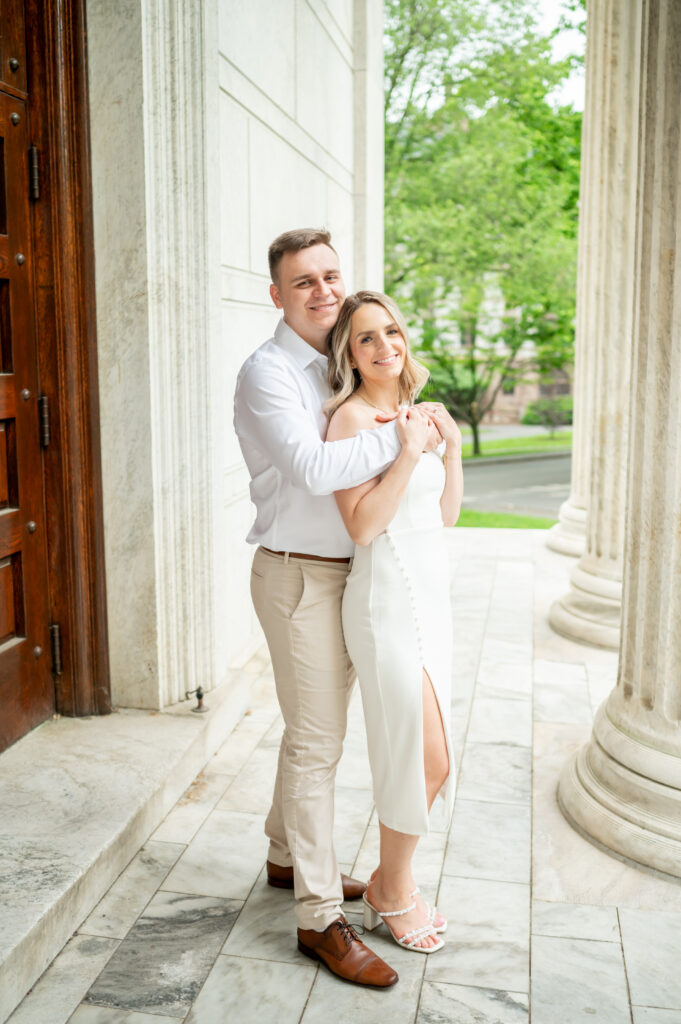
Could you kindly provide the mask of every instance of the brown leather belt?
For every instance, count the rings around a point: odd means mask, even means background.
[[[274,551],[261,545],[262,549],[267,552],[275,555],[282,556],[288,554],[289,558],[312,560],[324,562],[348,564],[352,561],[350,557],[336,557],[318,556],[311,554],[280,551]]]

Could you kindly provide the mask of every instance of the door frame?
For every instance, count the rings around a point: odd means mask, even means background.
[[[43,450],[48,554],[48,582],[51,622],[61,626],[61,674],[55,674],[56,711],[65,715],[103,714],[112,711],[108,650],[95,298],[85,0],[25,0],[31,135],[40,155],[40,198],[32,204],[38,370],[41,393],[49,395],[51,444]]]

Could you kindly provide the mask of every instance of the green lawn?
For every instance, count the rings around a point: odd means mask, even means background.
[[[493,456],[564,451],[570,451],[572,443],[572,431],[556,434],[553,438],[547,433],[517,438],[481,440],[482,455],[474,458],[483,458]],[[462,453],[464,459],[472,458],[472,441],[463,440]]]
[[[556,520],[548,518],[517,515],[507,513],[481,512],[469,509],[462,509],[456,527],[516,528],[521,529],[547,529],[554,525]]]

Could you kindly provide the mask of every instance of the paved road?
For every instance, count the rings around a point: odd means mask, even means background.
[[[543,516],[557,518],[560,504],[568,498],[570,489],[571,456],[567,456],[503,463],[464,463],[464,507],[481,511],[508,512],[521,515]]]
[[[480,436],[483,449],[485,440],[514,438],[531,436],[548,437],[548,431],[538,425],[510,424],[502,425],[485,425],[480,430]],[[462,426],[464,441],[469,441],[473,438],[469,428]],[[572,426],[558,427],[555,433],[560,434],[572,431]]]

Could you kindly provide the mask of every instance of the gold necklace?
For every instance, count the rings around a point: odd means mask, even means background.
[[[364,402],[364,403],[382,413],[383,415],[393,417],[398,414],[394,411],[388,412],[380,407],[371,402],[367,399],[358,391],[354,393]],[[399,412],[399,409],[396,411]]]

